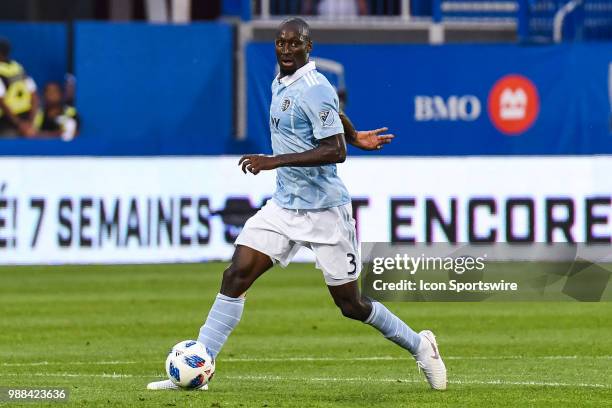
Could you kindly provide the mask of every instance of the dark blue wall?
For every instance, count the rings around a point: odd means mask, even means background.
[[[223,24],[164,25],[135,24],[80,23],[76,25],[75,65],[79,86],[77,93],[78,106],[82,116],[84,137],[104,139],[108,145],[105,154],[221,154],[232,135],[233,90],[232,35],[231,27]]]

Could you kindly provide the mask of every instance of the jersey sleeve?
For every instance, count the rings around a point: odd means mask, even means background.
[[[332,87],[321,84],[310,87],[304,92],[301,103],[301,107],[311,124],[313,129],[313,134],[316,139],[323,139],[344,132],[342,124],[339,115],[339,103],[337,95]]]

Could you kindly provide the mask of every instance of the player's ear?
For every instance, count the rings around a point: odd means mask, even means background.
[[[309,40],[308,41],[306,44],[306,52],[309,53],[311,52],[313,47],[312,42],[313,41]]]

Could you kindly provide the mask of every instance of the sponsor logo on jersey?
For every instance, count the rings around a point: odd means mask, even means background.
[[[322,125],[326,127],[333,125],[335,118],[334,120],[334,116],[331,111],[331,110],[320,111],[319,115]]]
[[[271,117],[271,124],[277,129],[278,129],[280,120],[280,118]]]
[[[281,106],[281,111],[285,111],[289,108],[291,104],[291,100],[289,98],[285,98],[282,103]]]
[[[536,120],[540,109],[540,103],[537,89],[531,80],[523,76],[514,74],[504,76],[495,83],[489,94],[488,101],[488,112],[492,123],[501,133],[512,136],[521,134],[530,128]]]

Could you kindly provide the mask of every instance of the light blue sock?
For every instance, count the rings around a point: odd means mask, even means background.
[[[215,358],[227,340],[228,337],[239,322],[243,311],[245,298],[234,298],[223,295],[219,293],[209,313],[205,323],[201,328],[198,337],[198,341],[206,345]]]
[[[376,328],[388,339],[397,344],[411,353],[416,354],[421,340],[419,335],[401,320],[386,308],[385,306],[378,302],[372,301],[372,311],[370,315],[364,322]]]

